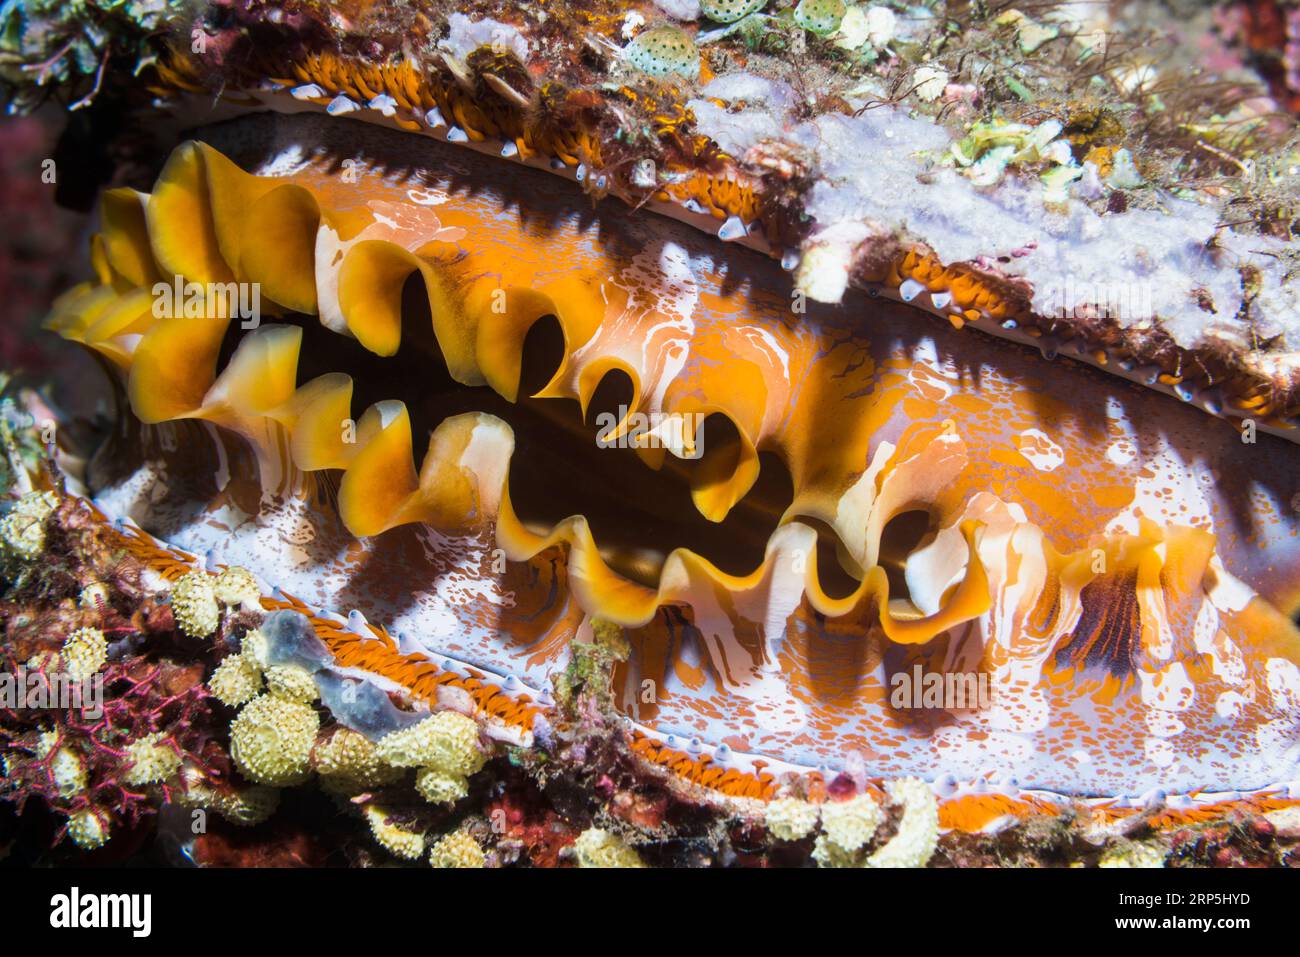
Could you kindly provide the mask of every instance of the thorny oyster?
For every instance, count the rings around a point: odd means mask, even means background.
[[[931,860],[941,828],[957,835],[943,853],[960,862],[961,836],[1069,813],[1097,840],[1247,811],[1286,814],[1294,804],[1300,698],[1300,367],[1293,250],[1295,123],[1265,109],[1248,78],[1230,77],[1210,116],[1181,99],[1175,70],[1128,49],[1119,15],[1071,4],[1021,11],[799,3],[406,6],[216,3],[197,16],[157,13],[171,28],[115,107],[148,121],[165,163],[127,136],[122,155],[155,178],[102,192],[88,280],[55,302],[47,327],[96,355],[122,404],[108,440],[83,464],[65,437],[57,453],[71,490],[24,496],[25,525],[89,528],[138,565],[131,594],[171,587],[170,614],[207,681],[169,729],[133,728],[126,773],[239,820],[268,816],[267,790],[318,778],[327,792],[354,797],[375,840],[399,858],[478,863],[506,858],[498,838],[385,803],[412,786],[429,806],[459,806],[493,748],[644,775],[663,767],[674,801],[699,800],[716,820],[765,821],[769,841],[801,842],[818,864],[919,865]],[[72,839],[93,847],[110,836],[78,752],[35,727],[15,773],[56,776]],[[624,800],[619,833],[593,826],[564,843],[576,864],[634,864],[665,815],[629,807],[616,774],[586,778]],[[210,736],[192,730],[222,708],[241,710]],[[110,670],[140,647],[106,648]],[[135,614],[140,635],[168,626]],[[559,858],[536,836],[537,862]]]

